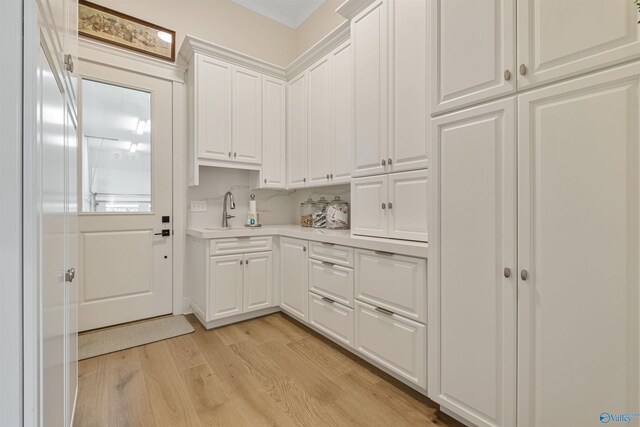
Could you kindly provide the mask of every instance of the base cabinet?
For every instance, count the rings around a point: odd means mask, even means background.
[[[243,288],[244,292],[243,301],[243,312],[248,312],[270,307],[272,306],[272,282],[273,278],[272,273],[272,252],[248,254],[244,256],[245,267],[243,281]]]
[[[426,387],[427,381],[427,363],[426,350],[427,334],[425,325],[415,322],[374,306],[356,300],[355,313],[355,346],[356,350],[394,372],[421,387]]]
[[[282,277],[281,298],[281,307],[288,313],[304,321],[307,321],[308,295],[308,261],[307,242],[302,240],[287,238],[282,237],[281,240],[281,272]]]
[[[348,346],[353,347],[354,331],[353,309],[340,304],[329,298],[309,292],[309,324],[319,329],[330,336]]]

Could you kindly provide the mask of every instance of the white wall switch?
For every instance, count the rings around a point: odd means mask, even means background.
[[[206,200],[192,200],[190,203],[190,211],[193,212],[206,212],[207,210]]]

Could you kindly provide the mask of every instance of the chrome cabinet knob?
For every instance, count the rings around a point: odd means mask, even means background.
[[[509,81],[511,78],[511,74],[510,69],[509,71],[508,69],[504,71],[504,79],[505,81]]]
[[[65,273],[65,282],[71,283],[74,280],[76,273],[74,268],[69,268]]]
[[[527,270],[523,269],[522,271],[521,269],[521,273],[520,275],[522,280],[525,281],[527,280],[529,275],[528,274]]]
[[[382,207],[383,210],[386,209],[386,203],[382,203],[381,207]]]
[[[507,267],[505,267],[504,270],[504,276],[505,278],[509,278],[511,275],[511,269]]]
[[[381,160],[381,165],[384,166],[386,166],[386,160],[384,159]]]
[[[522,76],[526,75],[528,70],[525,64],[521,64],[519,68],[519,71]]]
[[[391,166],[393,162],[392,159],[393,158],[388,158],[387,161],[388,165]]]

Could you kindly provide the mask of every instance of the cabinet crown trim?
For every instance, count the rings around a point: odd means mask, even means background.
[[[198,38],[191,35],[186,35],[178,53],[178,57],[185,64],[189,64],[194,54],[197,53],[218,59],[228,63],[251,69],[266,75],[282,79],[286,79],[286,70],[282,67],[242,53]]]
[[[286,73],[288,80],[292,79],[316,62],[327,55],[350,37],[350,21],[345,21],[320,40],[288,65],[286,69]]]
[[[337,8],[336,8],[335,12],[350,20],[367,7],[372,4],[376,0],[347,0]]]

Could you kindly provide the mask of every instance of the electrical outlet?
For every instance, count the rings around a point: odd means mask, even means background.
[[[193,212],[206,212],[207,210],[206,200],[192,200],[190,203],[190,211]]]

